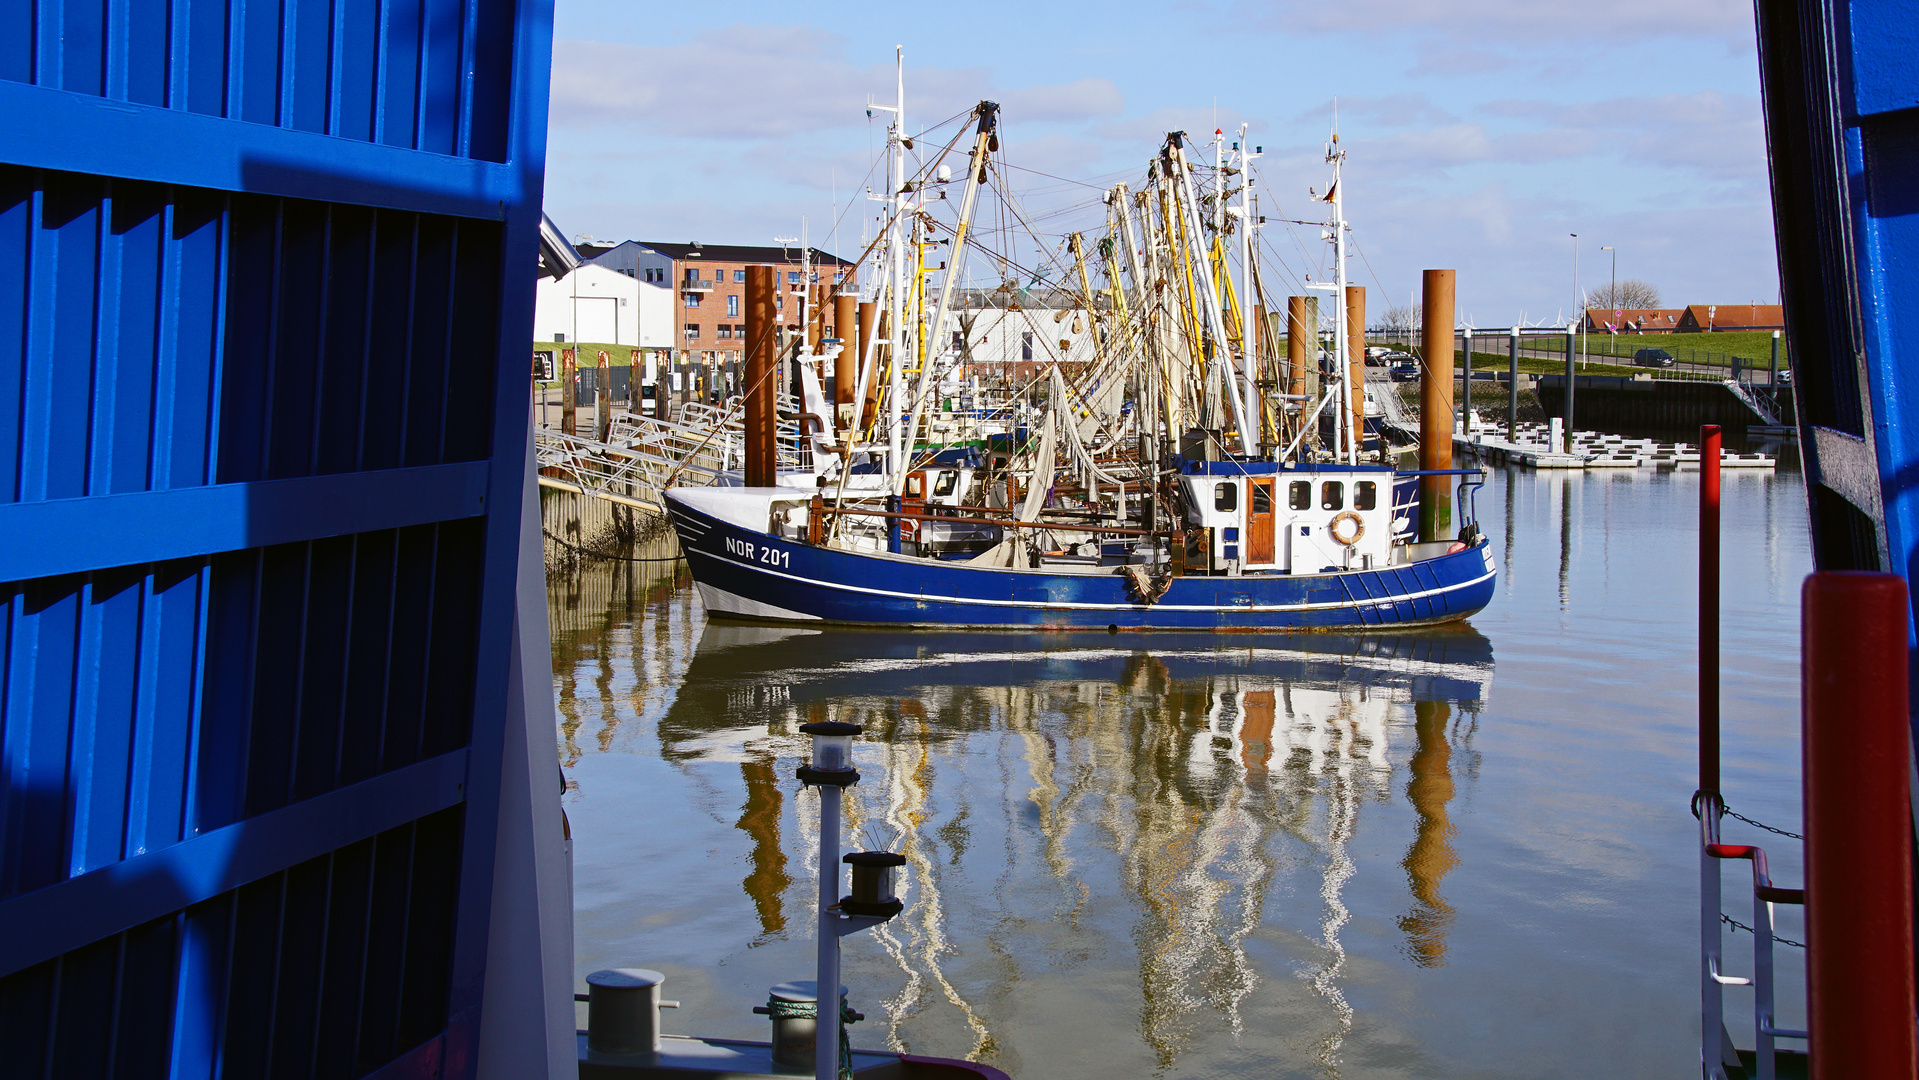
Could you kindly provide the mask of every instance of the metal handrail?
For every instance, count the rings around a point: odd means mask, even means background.
[[[1696,800],[1701,832],[1702,874],[1710,877],[1710,888],[1702,887],[1702,929],[1709,920],[1711,928],[1702,951],[1702,967],[1707,978],[1702,988],[1705,1008],[1702,1025],[1705,1042],[1702,1065],[1708,1078],[1725,1077],[1723,1065],[1731,1054],[1724,1024],[1722,985],[1751,985],[1754,989],[1755,1063],[1757,1080],[1777,1080],[1777,1038],[1810,1039],[1808,1030],[1777,1027],[1775,1013],[1774,904],[1804,905],[1804,890],[1779,887],[1772,881],[1765,849],[1750,845],[1733,845],[1720,842],[1719,827],[1724,805],[1716,793],[1702,792]],[[1717,862],[1741,859],[1752,862],[1754,963],[1751,979],[1723,975],[1719,877]]]

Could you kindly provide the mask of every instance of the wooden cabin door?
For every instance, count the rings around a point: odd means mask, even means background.
[[[1248,540],[1246,563],[1252,565],[1275,563],[1275,536],[1274,487],[1276,480],[1272,478],[1249,478],[1251,496],[1247,517]]]

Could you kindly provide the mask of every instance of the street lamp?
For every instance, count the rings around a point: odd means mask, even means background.
[[[1609,246],[1602,246],[1602,251],[1611,252],[1611,280],[1609,302],[1619,320],[1623,322],[1623,311],[1617,289],[1616,261],[1617,257],[1616,248]],[[1615,323],[1609,327],[1611,334],[1616,337],[1619,331]]]
[[[1581,366],[1585,364],[1584,353],[1584,326],[1583,303],[1579,283],[1578,233],[1570,233],[1573,243],[1574,293],[1575,311],[1581,335]]]

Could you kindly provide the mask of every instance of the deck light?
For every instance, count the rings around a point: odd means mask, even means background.
[[[851,894],[840,901],[840,910],[846,914],[892,918],[904,908],[894,892],[898,868],[906,864],[905,855],[884,851],[849,852],[841,861],[851,866]]]
[[[811,763],[798,769],[798,777],[806,783],[845,786],[857,782],[860,777],[851,760],[851,745],[853,737],[861,733],[863,728],[856,724],[829,721],[804,724],[799,730],[813,737]]]

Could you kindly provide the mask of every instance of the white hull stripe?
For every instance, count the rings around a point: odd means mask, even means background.
[[[1436,596],[1474,586],[1495,577],[1496,570],[1489,569],[1486,573],[1472,580],[1413,593],[1321,603],[1278,605],[1236,605],[1108,604],[927,596],[816,580],[740,562],[695,549],[688,549],[687,554],[705,557],[721,564],[799,583],[842,591],[911,601],[1048,610],[1068,609],[1114,611],[1162,610],[1201,612],[1268,612],[1390,607],[1402,602]]]

